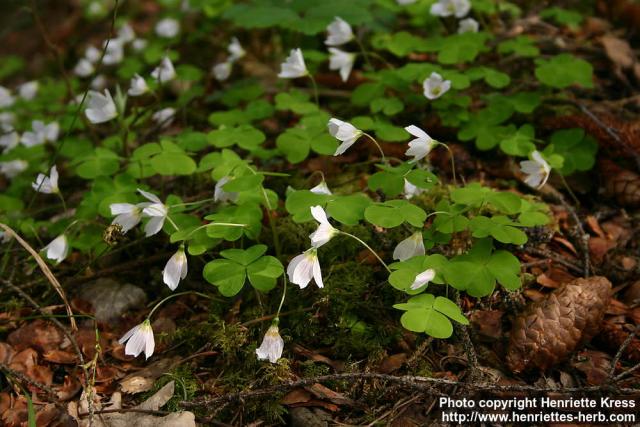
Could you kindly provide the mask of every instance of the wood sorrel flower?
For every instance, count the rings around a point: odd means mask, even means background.
[[[69,245],[67,237],[63,234],[57,237],[46,246],[42,249],[46,252],[46,257],[51,260],[54,260],[58,263],[62,262],[67,256],[69,252]]]
[[[329,46],[339,46],[349,42],[354,38],[354,35],[350,24],[345,21],[339,17],[335,17],[333,21],[327,26],[328,35],[324,43]]]
[[[172,123],[175,116],[176,110],[170,107],[167,107],[156,112],[152,115],[152,119],[162,128],[168,127]]]
[[[231,41],[229,44],[227,49],[230,55],[229,58],[229,62],[234,62],[238,60],[246,55],[246,51],[242,47],[239,41],[236,37],[232,37]]]
[[[180,281],[186,277],[188,270],[187,258],[183,247],[180,247],[176,253],[169,259],[164,268],[163,273],[163,281],[172,291],[176,289]]]
[[[342,121],[336,118],[331,118],[328,123],[328,129],[331,135],[343,143],[339,146],[333,156],[341,155],[356,142],[358,138],[363,135],[363,132],[347,122]]]
[[[284,342],[279,333],[279,329],[276,324],[272,324],[267,331],[259,348],[256,349],[256,354],[259,360],[268,360],[272,363],[276,363],[281,358],[284,347]]]
[[[58,184],[59,175],[57,171],[57,167],[55,165],[50,169],[50,174],[51,175],[47,176],[41,173],[37,176],[35,181],[32,184],[32,188],[37,191],[41,193],[48,194],[56,194],[61,193],[59,189]]]
[[[129,330],[119,341],[120,345],[126,343],[125,350],[125,354],[130,356],[137,357],[140,353],[144,352],[146,360],[147,359],[152,356],[155,349],[154,333],[149,319],[146,319],[145,321]]]
[[[409,142],[409,149],[405,153],[405,155],[415,157],[410,162],[416,162],[427,156],[436,144],[436,142],[424,131],[418,127],[413,125],[411,125],[404,128],[407,132],[416,137],[416,138]]]
[[[172,62],[168,57],[164,57],[161,61],[160,65],[153,70],[151,76],[160,84],[168,82],[172,80],[176,77],[175,69]]]
[[[31,81],[21,84],[18,88],[18,93],[20,97],[26,100],[32,100],[37,94],[39,87],[38,81]]]
[[[290,262],[287,268],[287,274],[291,283],[297,284],[300,288],[305,288],[309,283],[313,279],[318,287],[322,289],[323,285],[321,270],[317,254],[317,249],[314,247],[293,258]]]
[[[238,197],[238,192],[228,192],[223,189],[224,185],[229,182],[232,178],[228,176],[224,176],[216,183],[214,191],[214,202],[235,202]]]
[[[232,63],[228,61],[226,62],[218,63],[212,68],[212,72],[217,81],[224,81],[228,79],[231,73],[232,69]]]
[[[156,34],[161,37],[166,38],[173,38],[179,33],[180,29],[180,23],[176,20],[172,18],[164,18],[157,22],[155,29]]]
[[[439,0],[431,6],[430,13],[435,16],[446,17],[454,15],[458,18],[462,18],[468,13],[471,8],[471,4],[469,0]]]
[[[398,244],[394,250],[393,254],[393,258],[400,261],[404,261],[418,255],[425,255],[426,252],[425,249],[422,233],[423,232],[417,231],[409,237],[405,239]]]
[[[122,228],[122,234],[126,233],[134,227],[141,221],[143,208],[150,204],[146,203],[142,203],[136,205],[128,203],[112,203],[110,207],[111,214],[116,216],[112,222],[112,224],[119,224]]]
[[[149,91],[149,88],[144,78],[140,76],[137,72],[131,79],[130,83],[130,87],[127,94],[133,97],[142,95]]]
[[[20,140],[23,145],[27,147],[31,147],[43,144],[48,141],[51,142],[55,142],[58,137],[60,128],[58,123],[55,121],[45,125],[45,123],[39,120],[34,120],[32,123],[32,131],[28,131],[24,132]]]
[[[405,178],[404,181],[404,188],[403,192],[406,199],[410,199],[417,195],[421,194],[424,190],[421,189],[416,186],[410,182]]]
[[[521,161],[520,166],[523,173],[527,175],[524,182],[531,187],[538,189],[545,185],[550,175],[551,169],[550,165],[546,161],[538,151],[533,151],[531,154],[532,160]]]
[[[424,96],[431,100],[437,99],[449,90],[451,86],[451,80],[444,80],[441,75],[433,71],[430,76],[423,81]]]
[[[318,205],[310,208],[312,215],[318,222],[318,228],[310,235],[311,243],[314,248],[318,248],[332,239],[338,232],[329,222],[326,214],[323,208]]]
[[[324,180],[322,180],[319,184],[309,190],[310,191],[315,194],[319,194],[332,195],[332,193],[328,187],[328,186]]]
[[[136,190],[152,203],[145,203],[143,210],[143,216],[149,217],[150,219],[145,226],[144,230],[147,237],[157,234],[162,229],[168,213],[168,209],[166,205],[162,203],[160,199],[154,194],[138,189]]]
[[[29,164],[26,160],[19,159],[9,161],[5,162],[0,162],[0,173],[4,175],[9,179],[13,178],[28,168]]]
[[[3,86],[0,86],[0,108],[3,108],[10,107],[15,103],[15,99],[10,90]]]
[[[415,279],[410,288],[411,290],[415,290],[419,289],[424,286],[425,286],[434,278],[436,273],[434,269],[427,269],[417,275]]]
[[[340,75],[343,82],[347,81],[352,70],[355,60],[356,54],[343,51],[339,49],[332,47],[328,49],[331,55],[329,68],[332,70],[339,70]]]
[[[291,50],[290,55],[286,59],[281,65],[281,70],[277,77],[284,78],[290,78],[290,79],[307,76],[309,74],[307,69],[302,52],[300,48],[296,48]]]
[[[88,105],[85,110],[85,114],[87,118],[91,123],[96,124],[103,123],[111,120],[116,117],[118,114],[114,101],[108,89],[104,89],[104,94],[96,91],[89,91],[88,96]]]
[[[472,33],[478,32],[479,28],[479,24],[475,19],[471,18],[467,18],[462,20],[458,22],[458,28],[457,32],[461,34],[469,32],[474,32]]]

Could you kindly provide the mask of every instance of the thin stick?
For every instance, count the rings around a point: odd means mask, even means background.
[[[73,331],[77,331],[78,329],[75,321],[73,312],[62,287],[45,262],[39,254],[9,226],[0,222],[0,226],[7,234],[16,239],[21,246],[30,253],[44,274],[63,301]]]
[[[634,330],[629,334],[618,350],[612,362],[610,370],[608,376],[610,381],[612,380],[614,375],[616,366],[625,351],[632,341],[640,331],[640,324],[638,324]]]

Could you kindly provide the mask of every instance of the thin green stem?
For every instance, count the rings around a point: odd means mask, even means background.
[[[180,203],[167,206],[170,208],[179,207],[184,207],[201,204],[211,201],[215,201],[215,198],[209,198],[201,200],[192,202],[190,202]]]
[[[356,42],[358,46],[369,69],[374,70],[374,68],[369,58],[369,54],[368,52],[361,41],[359,37],[355,36],[354,39]]]
[[[558,173],[564,186],[577,206],[580,206],[580,202],[568,184],[565,178],[562,174],[563,173]]]
[[[319,107],[320,106],[319,101],[319,97],[317,84],[315,80],[315,79],[311,73],[308,73],[307,76],[308,76],[312,83],[316,105]]]
[[[62,204],[64,212],[66,213],[67,211],[67,207],[66,202],[64,198],[64,197],[60,191],[58,191],[57,194]]]
[[[286,272],[283,276],[283,291],[282,295],[277,311],[274,321],[277,319],[279,320],[279,317],[286,297],[287,289],[287,279]]]
[[[246,227],[246,224],[224,223],[209,223],[200,226],[191,231],[187,234],[184,239],[185,241],[189,239],[194,233],[202,229],[213,226],[220,226],[241,227]]]
[[[374,137],[369,134],[365,132],[363,132],[363,135],[369,138],[375,145],[378,149],[381,155],[382,160],[384,163],[388,163],[388,162],[382,149],[380,145]]]
[[[438,142],[438,144],[445,147],[448,151],[450,155],[451,162],[452,174],[454,185],[458,186],[457,185],[455,162],[454,155],[452,151],[448,145],[444,143],[440,142]]]
[[[362,240],[356,236],[346,232],[338,230],[338,233],[348,236],[356,240],[371,252],[385,268],[390,274],[392,272],[391,271],[388,266],[374,250],[366,243]]]
[[[177,293],[168,296],[156,304],[147,316],[147,320],[150,320],[152,316],[155,312],[162,304],[171,299],[180,296],[191,294],[197,295],[208,299],[214,299],[210,296],[196,291],[186,291]]]
[[[181,230],[179,228],[173,220],[167,215],[166,218],[169,222],[175,229],[177,231]]]

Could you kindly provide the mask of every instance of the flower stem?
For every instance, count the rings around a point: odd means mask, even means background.
[[[58,191],[57,194],[62,203],[63,209],[66,214],[67,211],[67,207],[66,202],[62,193]]]
[[[363,132],[363,135],[367,137],[375,144],[379,151],[381,155],[382,161],[387,164],[387,160],[383,151],[380,145],[374,137],[369,134],[365,132]]]
[[[356,236],[346,232],[338,230],[338,233],[348,236],[356,240],[371,252],[385,268],[388,272],[392,272],[391,271],[388,266],[381,258],[369,245],[362,240]]]
[[[458,186],[457,185],[455,162],[454,155],[452,151],[448,145],[444,143],[438,142],[438,144],[443,146],[449,151],[451,162],[452,174],[454,185]]]
[[[316,104],[319,108],[319,97],[317,84],[315,80],[315,79],[311,73],[309,73],[307,74],[312,83],[313,88],[314,92],[314,96]]]
[[[195,291],[183,291],[185,292],[181,292],[174,294],[170,295],[163,299],[155,305],[151,311],[147,316],[147,320],[151,321],[150,320],[152,316],[159,307],[164,303],[170,299],[188,294],[193,294],[209,299],[213,299],[212,297],[202,293]]]
[[[208,199],[198,200],[199,201],[180,203],[167,206],[170,208],[177,207],[184,207],[205,203],[210,201],[214,201],[214,198],[206,198]]]
[[[277,311],[274,321],[279,321],[279,316],[285,300],[287,291],[287,280],[286,271],[283,276],[283,290],[282,295]]]
[[[361,41],[359,37],[355,36],[354,39],[356,42],[358,46],[369,69],[374,70],[374,68],[369,58],[369,54],[368,52]]]
[[[176,230],[177,231],[179,231],[179,228],[173,220],[167,215],[166,218],[170,223]]]

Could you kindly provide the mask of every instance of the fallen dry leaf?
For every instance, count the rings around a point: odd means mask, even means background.
[[[152,387],[156,379],[170,370],[180,359],[179,357],[173,357],[175,358],[162,359],[152,363],[140,370],[127,376],[120,381],[121,390],[125,393],[130,394],[134,394],[150,390]]]
[[[65,336],[51,323],[41,319],[36,320],[26,324],[9,334],[7,341],[17,351],[32,347],[41,352],[44,352],[60,348]]]

